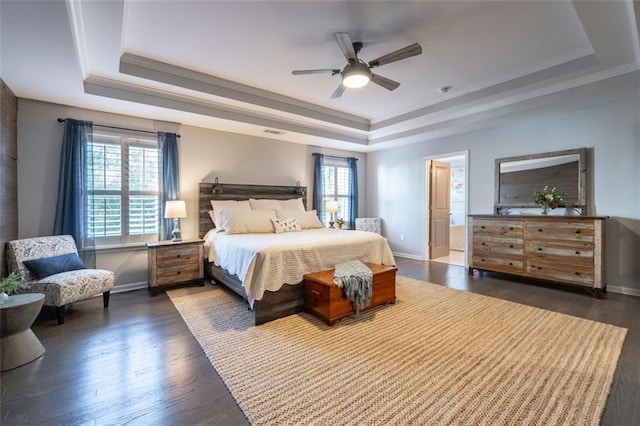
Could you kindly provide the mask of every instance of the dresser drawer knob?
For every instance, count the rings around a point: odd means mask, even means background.
[[[538,232],[543,232],[543,229],[538,229]]]
[[[510,264],[508,265],[513,266],[513,263],[511,262],[508,263]]]
[[[177,275],[180,275],[181,273],[181,271],[177,271]]]
[[[511,248],[514,248],[514,246],[512,245],[508,246]]]
[[[580,228],[579,230],[578,228],[575,232],[576,234],[580,234],[581,232]]]
[[[486,260],[483,258],[480,260],[483,262]]]
[[[481,229],[485,229],[485,226],[481,226]]]
[[[486,245],[485,242],[482,242],[481,245]]]
[[[576,251],[575,254],[578,255],[581,253],[578,251]]]
[[[181,256],[182,255],[178,254],[177,253],[176,258],[180,258]]]
[[[577,271],[573,273],[576,275],[580,275],[581,274]]]
[[[541,267],[537,267],[537,270],[541,270],[542,268]]]
[[[538,251],[542,251],[543,249],[539,247],[540,248],[537,248]]]
[[[508,228],[511,230],[514,230],[514,228],[512,227]]]

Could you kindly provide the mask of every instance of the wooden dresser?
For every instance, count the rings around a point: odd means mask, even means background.
[[[174,242],[172,241],[164,241],[147,243],[148,251],[148,259],[149,289],[152,296],[156,295],[160,288],[189,283],[197,283],[204,286],[203,241],[199,239]]]
[[[516,216],[494,215],[471,215],[469,219],[469,274],[473,274],[473,270],[498,272],[581,286],[591,289],[596,297],[601,298],[606,286],[604,279],[604,227],[605,217],[581,216]]]

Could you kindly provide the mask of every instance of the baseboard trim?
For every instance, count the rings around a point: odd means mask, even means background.
[[[406,258],[410,259],[423,261],[425,260],[423,257],[415,255],[408,254],[406,253],[396,252],[392,252],[393,255],[399,257]]]
[[[132,291],[142,289],[146,289],[148,285],[147,281],[143,281],[145,282],[140,282],[124,284],[115,286],[112,288],[111,293],[118,293]]]
[[[606,288],[607,292],[608,292],[639,297],[640,297],[640,289],[631,288],[627,287],[615,286],[610,286],[608,284]]]

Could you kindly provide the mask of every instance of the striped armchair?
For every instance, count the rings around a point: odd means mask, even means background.
[[[74,240],[69,234],[61,236],[48,236],[9,241],[6,248],[7,263],[10,272],[17,272],[21,278],[20,293],[41,293],[45,294],[44,305],[55,306],[58,324],[64,324],[65,305],[74,302],[88,299],[100,293],[103,294],[103,307],[108,308],[110,291],[113,287],[114,281],[114,273],[110,271],[97,269],[80,269],[57,273],[40,279],[27,268],[24,262],[29,260],[47,258],[67,254],[78,253]]]

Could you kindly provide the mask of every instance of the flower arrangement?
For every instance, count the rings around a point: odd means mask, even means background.
[[[534,197],[534,202],[542,208],[542,214],[544,215],[548,214],[549,207],[554,210],[563,199],[564,194],[557,191],[556,187],[552,187],[550,191],[547,185],[541,190],[533,193]]]

